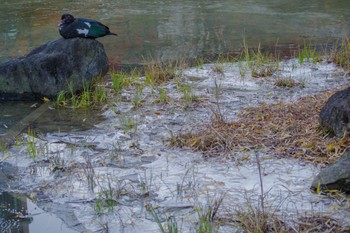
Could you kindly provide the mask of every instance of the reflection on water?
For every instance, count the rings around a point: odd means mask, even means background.
[[[71,229],[67,228],[65,224],[58,218],[43,211],[29,199],[22,195],[4,192],[0,194],[0,233],[66,233],[78,233]]]
[[[35,104],[35,102],[25,102],[5,101],[0,101],[0,137],[4,135],[5,131],[12,127],[16,122],[20,121],[23,117],[28,115],[29,114],[35,109],[30,106],[36,105]]]
[[[105,119],[102,115],[100,111],[93,110],[75,109],[76,110],[63,108],[61,109],[55,109],[46,111],[43,115],[31,124],[30,127],[34,128],[42,133],[51,132],[71,132],[82,131],[90,129]]]
[[[71,132],[89,130],[104,119],[100,111],[91,109],[83,110],[85,109],[69,109],[65,108],[59,109],[49,109],[37,117],[30,117],[31,119],[27,121],[28,115],[33,113],[35,116],[35,111],[40,104],[29,102],[13,102],[0,102],[0,137],[2,136],[17,123],[24,124],[24,127],[18,127],[21,129],[28,128],[35,129],[36,132],[44,133],[49,132]]]
[[[176,56],[188,55],[192,56],[238,50],[244,36],[248,43],[255,46],[260,42],[263,46],[274,44],[278,41],[280,44],[301,43],[306,39],[318,42],[332,41],[345,35],[349,35],[350,13],[348,9],[348,0],[329,1],[325,0],[314,1],[260,0],[189,0],[173,1],[167,0],[145,1],[141,0],[99,1],[92,0],[84,1],[18,0],[3,0],[0,12],[0,61],[25,54],[35,47],[46,42],[60,37],[57,31],[57,26],[61,14],[69,12],[76,16],[98,19],[109,26],[111,30],[117,32],[120,37],[107,37],[99,39],[104,44],[109,57],[112,63],[139,63],[145,57],[152,57],[156,59],[167,59]]]
[[[10,140],[23,130],[27,130],[28,127],[36,132],[44,133],[49,132],[69,132],[82,131],[90,129],[103,120],[104,120],[100,110],[88,109],[70,109],[64,108],[52,109],[47,105],[41,105],[40,101],[36,102],[0,101],[0,145],[4,139],[8,138]],[[6,134],[7,132],[11,132],[10,130],[15,133]]]
[[[13,195],[5,192],[0,194],[0,226],[1,232],[16,233],[29,233],[29,224],[32,222],[33,218],[28,216],[26,199],[18,195]]]

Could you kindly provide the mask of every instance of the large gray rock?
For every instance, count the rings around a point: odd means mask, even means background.
[[[316,190],[319,183],[321,186],[321,190],[340,190],[347,193],[350,193],[350,152],[348,152],[340,159],[335,163],[330,165],[327,167],[322,169],[320,172],[313,181],[312,184],[311,189]]]
[[[25,57],[13,60],[0,64],[0,99],[14,100],[31,99],[38,97],[54,97],[62,90],[69,91],[69,85],[72,85],[75,91],[82,90],[84,86],[96,77],[104,75],[108,70],[108,60],[102,44],[95,40],[79,38],[61,39],[49,42],[35,49]]]
[[[327,129],[331,132],[339,136],[343,136],[345,134],[349,135],[350,131],[350,87],[346,89],[338,92],[331,96],[324,106],[321,110],[320,114],[320,118],[319,118],[321,126]]]

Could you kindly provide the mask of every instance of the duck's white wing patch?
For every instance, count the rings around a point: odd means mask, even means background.
[[[84,34],[85,36],[86,37],[87,37],[89,30],[87,29],[76,29],[79,35],[80,34]]]
[[[88,22],[83,22],[90,28],[91,28],[91,24]]]

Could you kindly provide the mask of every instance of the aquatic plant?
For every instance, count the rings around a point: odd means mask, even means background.
[[[350,69],[350,40],[349,38],[345,38],[342,42],[340,48],[332,52],[332,57],[334,63],[342,67],[346,70],[349,71]]]
[[[154,85],[163,83],[168,81],[176,77],[177,76],[179,71],[185,66],[184,59],[179,59],[181,60],[169,60],[165,62],[161,62],[147,61],[143,67],[146,79],[146,84],[152,86],[150,87],[154,87]]]
[[[86,157],[85,159],[86,163],[84,167],[83,165],[84,176],[85,175],[87,182],[88,191],[92,193],[94,192],[95,183],[94,181],[95,175],[95,171],[90,158]]]
[[[66,106],[68,103],[67,96],[67,92],[62,90],[62,91],[59,92],[57,96],[55,101],[54,102],[54,107],[57,108],[61,106]]]
[[[234,215],[236,219],[236,223],[246,232],[256,233],[265,232],[288,232],[289,228],[276,214],[279,210],[279,208],[286,199],[286,198],[281,199],[279,204],[277,202],[277,208],[271,206],[269,207],[266,205],[268,196],[268,192],[264,191],[263,175],[262,170],[262,166],[259,155],[256,151],[255,156],[259,182],[259,188],[260,188],[258,201],[256,206],[254,200],[247,196],[247,193],[245,193],[246,203],[236,205]]]
[[[10,150],[9,149],[8,145],[4,144],[6,143],[1,142],[0,145],[0,155],[1,159],[0,160],[0,165],[2,161],[3,162],[10,156],[6,153]]]
[[[247,66],[246,62],[238,61],[239,71],[241,79],[244,79],[246,76],[248,68],[248,64]]]
[[[102,85],[95,85],[94,89],[92,93],[92,100],[94,104],[99,103],[97,104],[105,103],[107,100],[107,94],[104,86]]]
[[[162,233],[167,233],[164,228],[162,224],[158,214],[154,208],[153,208],[152,204],[149,203],[145,205],[146,209],[151,215],[158,225],[159,228]]]
[[[311,44],[306,44],[306,42],[304,42],[304,45],[302,49],[298,48],[298,55],[299,63],[302,64],[306,61],[315,63],[320,61],[321,60],[321,56],[317,54],[316,49],[317,48],[312,48]]]
[[[217,62],[222,64],[225,63],[233,63],[238,61],[237,57],[232,55],[233,54],[226,54],[220,53],[217,57]]]
[[[68,168],[66,161],[64,158],[65,157],[60,156],[60,154],[57,154],[49,158],[50,166],[51,171],[54,172],[58,170],[66,170],[64,169]]]
[[[121,117],[120,121],[124,128],[124,131],[127,132],[132,131],[130,130],[135,129],[136,131],[137,126],[137,122],[133,120],[133,118],[126,116],[122,117]]]
[[[170,102],[170,98],[167,96],[167,92],[164,88],[160,87],[158,89],[158,97],[156,101],[156,102],[164,104],[166,104]]]
[[[215,195],[215,197],[211,199],[208,194],[207,204],[204,207],[200,205],[200,206],[196,208],[198,216],[198,219],[197,228],[196,232],[201,233],[212,233],[219,232],[219,225],[215,222],[215,218],[222,203],[225,196],[225,193],[221,193],[217,198]]]
[[[203,69],[203,67],[205,63],[205,61],[203,57],[200,57],[196,59],[196,62],[195,67],[198,69]]]
[[[27,137],[27,149],[30,155],[34,162],[35,161],[36,161],[38,153],[38,150],[36,146],[36,132],[30,128],[28,128]]]
[[[198,99],[199,98],[195,95],[193,87],[188,83],[184,82],[186,81],[180,81],[178,80],[176,81],[177,87],[181,92],[183,94],[182,101],[183,99],[184,108],[187,108],[191,106],[193,102],[197,101]]]
[[[197,184],[196,180],[196,176],[194,168],[194,166],[192,166],[188,168],[181,179],[181,183],[177,183],[176,185],[176,189],[177,193],[176,193],[178,197],[182,198],[186,195],[186,191],[195,192],[195,188]]]
[[[84,84],[83,87],[83,91],[76,93],[73,86],[71,82],[69,85],[69,92],[64,91],[60,91],[57,96],[54,102],[54,107],[58,108],[59,107],[65,107],[69,106],[75,109],[84,108],[89,108],[95,105],[100,105],[107,102],[107,94],[104,86],[100,84],[96,83]]]
[[[103,199],[99,196],[101,196],[100,193],[98,198],[96,198],[95,203],[94,210],[98,213],[96,214],[101,215],[103,212],[104,205],[103,204]]]
[[[153,171],[151,170],[148,175],[146,169],[143,176],[140,175],[139,177],[140,185],[140,190],[143,196],[148,196],[150,192],[151,192],[154,185],[154,182]]]
[[[278,55],[272,56],[272,54],[267,52],[262,52],[260,44],[258,45],[257,49],[251,49],[250,50],[244,38],[243,42],[243,46],[241,54],[239,60],[240,64],[239,69],[240,67],[240,74],[243,79],[248,68],[249,67],[250,68],[252,77],[269,77],[279,69],[279,62]],[[243,64],[247,64],[248,67],[243,66]],[[242,63],[243,60],[246,63]]]
[[[165,223],[165,227],[163,227],[161,219],[158,212],[154,208],[151,203],[147,203],[145,206],[147,211],[150,213],[154,220],[157,224],[159,228],[160,232],[165,233],[179,233],[179,227],[177,222],[175,216],[171,216],[167,217]]]
[[[118,199],[122,195],[128,193],[127,187],[127,183],[123,180],[118,179],[118,177],[116,177],[110,174],[106,174],[105,176],[99,176],[97,180],[96,180],[99,189],[98,196],[95,201],[95,211],[100,215],[105,213],[105,211],[109,212],[109,213],[113,211],[114,209],[118,204]]]
[[[243,38],[243,42],[242,49],[240,57],[240,60],[243,60],[247,62],[247,63],[251,61],[251,57],[248,45],[246,42],[245,38]]]
[[[169,233],[179,233],[179,229],[178,224],[176,220],[175,216],[171,216],[167,218],[167,221],[166,225],[168,232]]]
[[[274,59],[271,54],[265,53],[262,52],[260,48],[260,43],[257,50],[258,51],[252,51],[251,59],[252,57],[251,63],[252,77],[267,77],[272,76],[272,74],[278,70],[279,65],[279,61]]]
[[[214,72],[222,75],[224,74],[224,66],[223,65],[219,63],[215,63],[213,69]]]
[[[124,84],[125,74],[124,72],[112,72],[110,75],[112,81],[112,85],[115,92],[116,91],[118,94],[121,91]]]
[[[154,90],[155,86],[155,78],[153,73],[145,73],[145,84],[151,87],[152,91]]]
[[[282,232],[288,232],[288,228],[280,218],[273,212],[271,213],[254,205],[254,201],[247,197],[245,204],[238,204],[235,208],[235,212],[233,213],[236,224],[238,226],[245,232],[253,233],[268,232],[273,232],[277,233]]]
[[[291,88],[295,86],[296,86],[296,82],[295,81],[292,77],[277,77],[275,80],[274,85],[278,87]]]
[[[134,108],[137,108],[142,106],[144,102],[143,97],[142,99],[142,95],[144,87],[143,85],[137,85],[137,87],[134,93],[134,96],[132,102]]]
[[[91,106],[92,104],[92,95],[91,91],[90,86],[85,86],[85,84],[82,92],[81,92],[79,96],[74,96],[74,100],[75,99],[77,100],[73,102],[76,103],[72,106],[75,108],[87,108]]]

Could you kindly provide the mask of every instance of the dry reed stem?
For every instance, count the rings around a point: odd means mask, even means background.
[[[321,163],[325,164],[335,162],[350,146],[350,138],[346,137],[342,138],[328,136],[321,130],[318,119],[320,110],[332,93],[328,92],[309,97],[304,97],[292,104],[277,104],[269,105],[265,104],[258,107],[244,109],[239,115],[241,120],[234,122],[227,123],[213,120],[211,124],[206,126],[201,130],[197,132],[186,132],[180,134],[171,140],[171,145],[191,148],[196,151],[202,151],[208,156],[231,155],[238,151],[244,151],[254,149],[263,149],[267,152],[279,157],[291,157],[300,158],[315,163]]]

